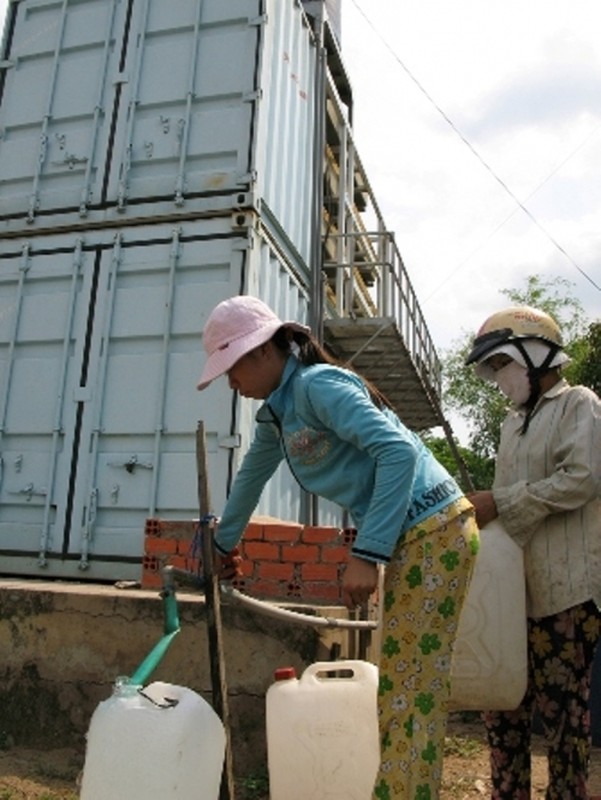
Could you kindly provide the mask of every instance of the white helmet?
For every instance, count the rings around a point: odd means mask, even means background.
[[[558,325],[553,318],[544,312],[527,306],[520,306],[507,308],[488,317],[479,330],[473,342],[472,348],[466,360],[466,364],[477,363],[492,355],[492,351],[506,344],[513,344],[519,351],[523,350],[519,345],[526,340],[539,340],[547,344],[553,356],[563,347],[561,332]],[[526,356],[526,363],[531,360]],[[535,366],[530,363],[529,368]]]

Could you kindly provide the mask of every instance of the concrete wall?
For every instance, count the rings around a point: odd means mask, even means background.
[[[0,738],[7,742],[34,747],[85,746],[85,735],[96,704],[110,695],[116,676],[132,674],[163,634],[163,602],[158,592],[99,585],[0,579]],[[299,675],[307,665],[320,660],[363,655],[356,632],[315,628],[282,621],[223,603],[222,616],[235,773],[243,777],[265,766],[265,694],[276,667],[293,665]],[[211,684],[204,600],[202,596],[181,592],[177,596],[181,629],[150,680],[161,680],[193,689],[211,702]],[[346,615],[342,608],[319,608],[310,610],[327,616]]]

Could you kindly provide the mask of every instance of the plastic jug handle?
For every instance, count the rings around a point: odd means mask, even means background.
[[[334,677],[335,678],[351,680],[358,680],[367,675],[369,670],[373,670],[377,668],[369,662],[358,660],[340,660],[342,661],[322,662],[316,662],[306,667],[301,677],[301,681],[311,681],[319,684],[323,679],[319,677],[323,675],[325,679]]]

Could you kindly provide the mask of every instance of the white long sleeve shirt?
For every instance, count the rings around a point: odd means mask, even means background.
[[[497,460],[493,492],[500,519],[507,531],[524,550],[529,615],[533,617],[547,616],[591,599],[601,606],[601,402],[595,393],[583,386],[571,387],[564,379],[540,397],[525,435],[520,434],[525,415],[519,411],[511,412],[503,423]]]

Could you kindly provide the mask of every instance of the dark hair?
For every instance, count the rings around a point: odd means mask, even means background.
[[[276,348],[282,352],[291,353],[291,343],[295,342],[299,350],[295,354],[299,361],[306,366],[311,366],[317,364],[328,364],[349,370],[358,375],[366,387],[373,403],[379,408],[387,407],[394,410],[387,398],[368,380],[354,369],[351,365],[345,364],[331,354],[312,334],[298,331],[286,326],[282,326],[276,331],[271,340]]]

